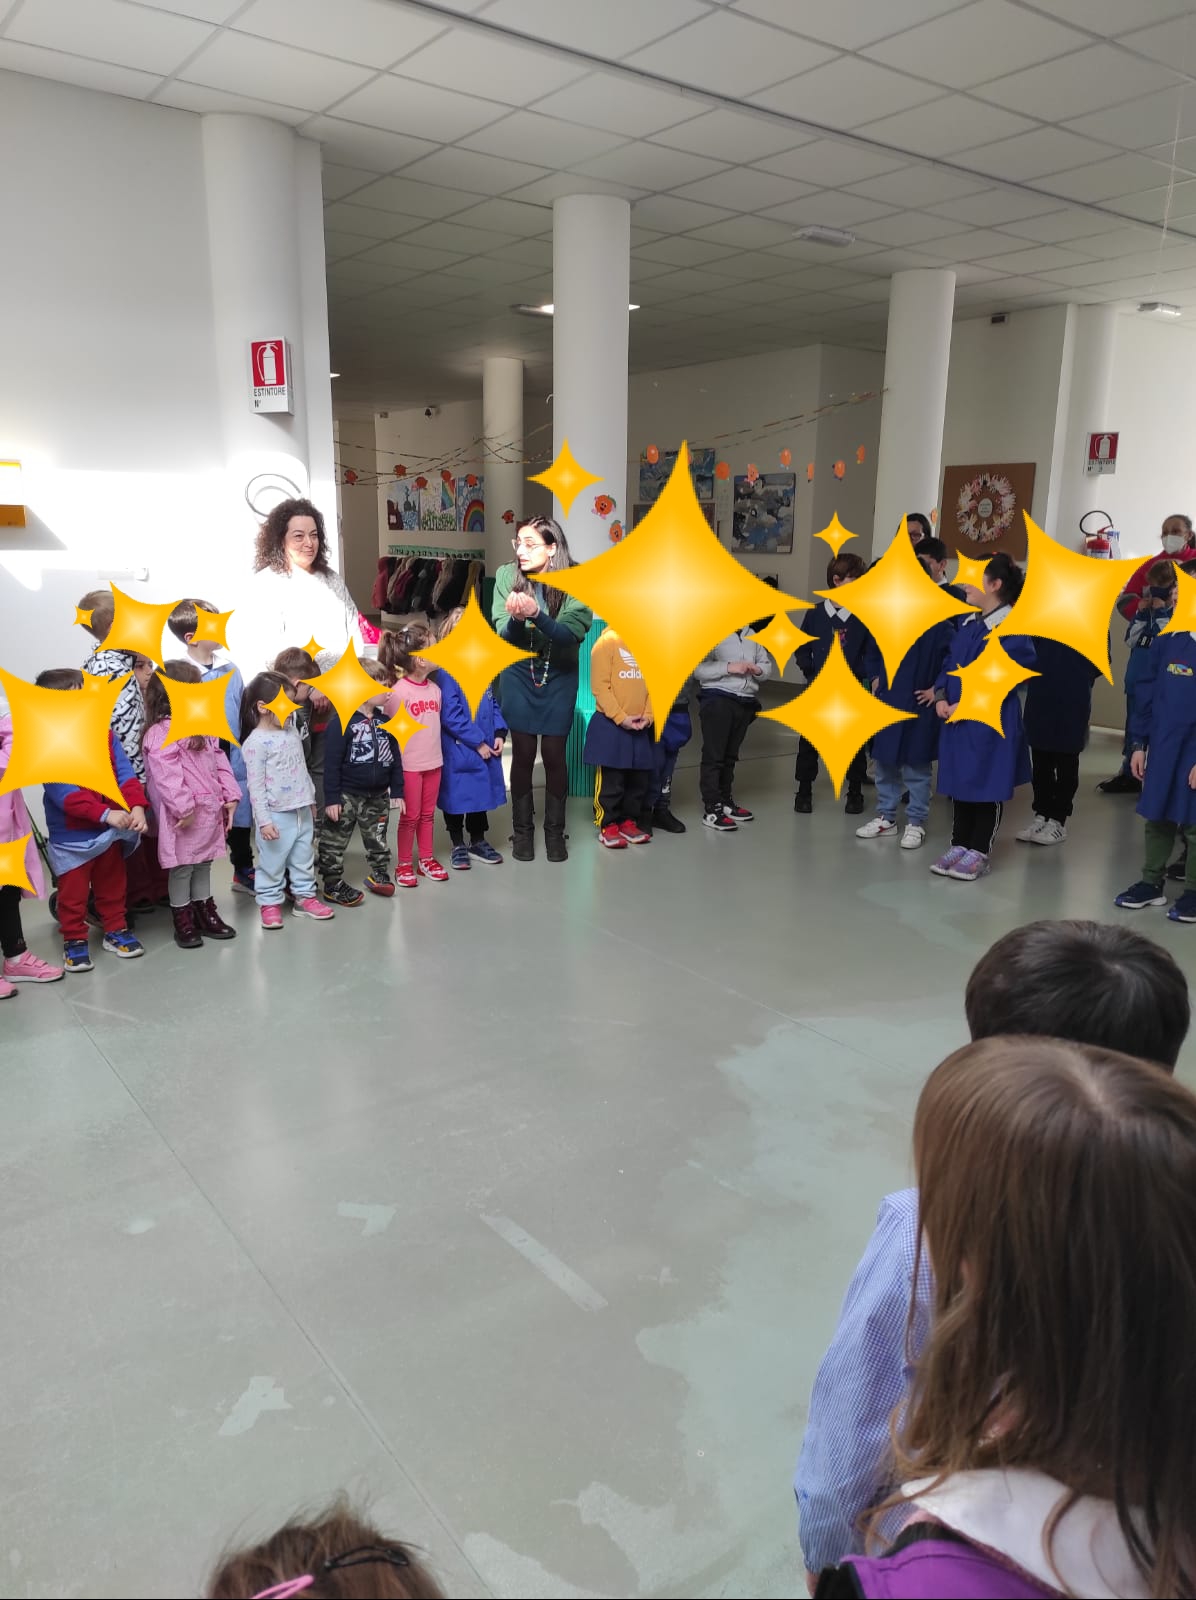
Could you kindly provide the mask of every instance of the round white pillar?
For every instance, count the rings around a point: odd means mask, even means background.
[[[895,273],[891,280],[880,437],[878,453],[873,550],[878,556],[888,547],[903,515],[916,510],[928,514],[938,500],[956,276],[952,269],[913,269]]]
[[[1074,551],[1084,547],[1078,521],[1087,510],[1101,506],[1110,493],[1102,478],[1086,475],[1087,435],[1109,429],[1116,322],[1117,312],[1113,305],[1078,306],[1075,311],[1070,379],[1055,506],[1048,508],[1048,530],[1058,541]]]
[[[630,207],[625,198],[577,193],[554,202],[553,456],[557,455],[566,437],[578,464],[602,479],[577,497],[565,527],[573,556],[581,561],[610,549],[609,524],[616,519],[629,528],[627,451]],[[608,494],[616,503],[611,518],[601,519],[593,509],[597,494]]]
[[[498,566],[512,559],[510,542],[523,515],[525,483],[523,401],[524,366],[520,358],[495,356],[484,358],[482,378],[483,458],[485,517],[485,546],[488,571],[492,574]],[[503,521],[506,511],[514,512],[515,522]]]

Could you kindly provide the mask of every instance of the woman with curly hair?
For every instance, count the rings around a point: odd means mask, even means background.
[[[340,575],[330,566],[323,516],[308,499],[288,499],[273,508],[259,529],[255,552],[255,573],[234,624],[239,662],[246,677],[270,664],[285,647],[305,647],[315,637],[331,662],[351,643],[359,655],[364,651],[358,609]]]

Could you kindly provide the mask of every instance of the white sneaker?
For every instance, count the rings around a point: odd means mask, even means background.
[[[856,829],[856,836],[863,839],[872,839],[893,834],[896,830],[896,822],[880,816],[875,816],[870,821]]]
[[[1054,820],[1044,820],[1042,827],[1032,841],[1039,845],[1046,846],[1058,844],[1065,841],[1067,837],[1067,830],[1064,824]]]
[[[923,845],[926,831],[924,827],[912,823],[906,825],[900,843],[902,849],[909,850],[917,849]]]
[[[1035,843],[1040,842],[1040,834],[1047,825],[1047,819],[1035,813],[1032,823],[1016,835],[1017,841]]]

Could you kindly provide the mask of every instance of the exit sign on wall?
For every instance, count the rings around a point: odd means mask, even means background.
[[[251,383],[251,402],[253,411],[261,413],[293,413],[291,358],[289,344],[281,338],[254,341],[250,342]]]

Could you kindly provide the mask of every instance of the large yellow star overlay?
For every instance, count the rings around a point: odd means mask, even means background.
[[[797,649],[803,644],[813,642],[813,637],[794,625],[784,612],[778,612],[764,628],[754,632],[754,638],[771,656],[781,674]]]
[[[1017,663],[1006,652],[1000,640],[995,634],[990,636],[979,657],[966,667],[952,670],[948,675],[960,679],[961,693],[949,720],[953,722],[974,721],[985,725],[1003,737],[1004,731],[1001,719],[1002,708],[1009,693],[1040,674]]]
[[[758,618],[809,607],[808,601],[780,592],[748,572],[718,540],[699,507],[688,467],[688,449],[683,441],[673,470],[657,501],[634,532],[610,550],[574,568],[537,576],[537,580],[578,598],[620,634],[640,668],[655,714],[657,734],[694,666],[724,638]]]
[[[170,616],[178,604],[177,600],[162,604],[152,604],[135,599],[111,584],[114,601],[114,615],[112,625],[103,643],[103,648],[129,651],[144,656],[152,662],[162,662],[162,635]]]
[[[409,713],[405,703],[401,701],[394,715],[379,725],[393,736],[399,745],[401,752],[405,751],[407,742],[416,733],[424,729],[424,725],[414,720]]]
[[[1164,627],[1159,630],[1160,634],[1172,632],[1196,632],[1196,578],[1188,575],[1176,567],[1175,572],[1177,591],[1177,602],[1173,617]]]
[[[222,613],[213,613],[197,608],[196,627],[193,634],[193,642],[210,642],[225,650],[229,649],[226,634],[228,623],[233,614],[232,610]]]
[[[991,557],[974,559],[958,552],[956,553],[957,569],[951,581],[958,586],[971,588],[982,592],[984,572]]]
[[[483,616],[475,592],[471,591],[464,614],[448,636],[437,644],[421,651],[421,656],[441,667],[455,679],[464,694],[472,716],[476,717],[487,688],[504,668],[520,660],[534,659],[534,653],[518,649],[499,637]]]
[[[120,809],[129,809],[120,793],[109,745],[110,724],[117,700],[130,675],[107,681],[84,673],[81,691],[42,689],[0,669],[0,684],[8,700],[13,726],[13,747],[8,766],[0,781],[0,794],[43,783],[69,784],[98,792]]]
[[[809,687],[794,699],[762,715],[791,729],[814,745],[825,764],[837,798],[851,762],[863,745],[881,730],[903,720],[913,720],[913,713],[895,711],[868,693],[848,667],[837,634],[833,636],[829,656]]]
[[[17,888],[30,894],[34,893],[34,887],[28,875],[25,863],[27,850],[31,839],[31,834],[27,834],[10,842],[0,843],[0,886]]]
[[[353,647],[349,643],[333,668],[315,678],[300,680],[309,683],[334,706],[343,729],[347,726],[352,714],[369,698],[382,692],[384,686],[364,671]]]
[[[1028,557],[1025,585],[1009,616],[993,630],[994,635],[1026,634],[1048,638],[1073,648],[1096,667],[1111,684],[1112,680],[1109,651],[1111,614],[1118,595],[1141,563],[1138,559],[1099,560],[1071,551],[1048,536],[1025,512],[1028,540]]]
[[[192,684],[172,679],[157,673],[170,700],[170,731],[163,747],[194,735],[209,736],[239,744],[239,730],[230,730],[226,709],[228,683],[227,676]]]
[[[268,703],[262,702],[266,707],[276,718],[280,725],[285,725],[288,718],[300,709],[299,705],[288,696],[285,690],[280,688],[273,700]]]
[[[561,448],[551,467],[544,472],[530,477],[528,481],[541,484],[550,490],[560,505],[563,516],[567,519],[572,505],[579,494],[588,486],[602,481],[601,477],[590,473],[579,465],[572,454],[567,437],[562,442]]]
[[[303,647],[304,651],[311,656],[313,660],[317,660],[323,648],[321,644],[316,640],[313,634]]]
[[[917,639],[938,623],[976,609],[965,602],[955,600],[935,583],[913,551],[903,517],[900,532],[874,567],[861,577],[838,588],[814,592],[847,608],[870,632],[882,654],[888,681],[892,683],[902,660]]]
[[[827,544],[831,549],[832,557],[837,558],[844,544],[856,536],[845,528],[840,521],[836,512],[827,526],[813,535]]]

